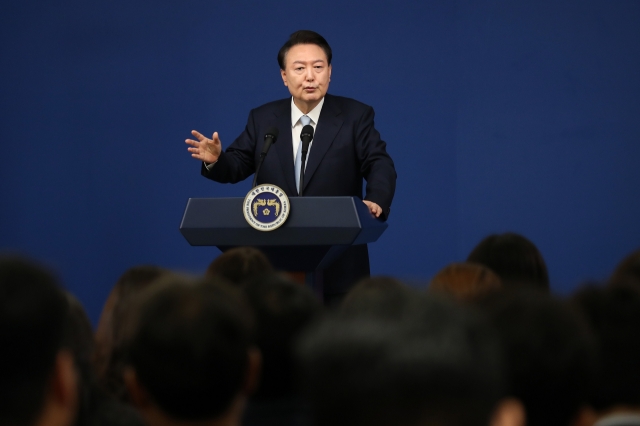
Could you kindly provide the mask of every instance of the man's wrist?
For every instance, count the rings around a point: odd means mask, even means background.
[[[211,163],[208,163],[204,161],[203,162],[204,165],[207,170],[211,170],[213,167],[217,162],[217,160]]]

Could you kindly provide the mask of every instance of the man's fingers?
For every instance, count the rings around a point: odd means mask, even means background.
[[[207,138],[196,130],[192,130],[191,133],[197,140],[189,139],[185,139],[185,142],[188,146],[188,152],[191,154],[192,158],[208,163],[215,162],[220,154],[221,150],[221,145],[217,131],[213,133],[212,139]]]
[[[380,206],[373,202],[365,200],[362,201],[367,205],[367,206],[372,214],[373,214],[377,217],[381,217],[380,216],[382,212],[382,208]]]
[[[208,139],[200,133],[195,130],[192,130],[191,132],[193,136],[194,136],[200,141],[202,141],[204,139]]]

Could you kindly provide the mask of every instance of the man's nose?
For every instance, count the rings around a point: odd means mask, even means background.
[[[313,72],[313,68],[308,68],[306,71],[306,81],[313,81],[315,77],[314,73]]]

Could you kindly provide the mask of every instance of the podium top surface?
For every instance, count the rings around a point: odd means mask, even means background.
[[[375,242],[389,225],[374,217],[362,201],[355,197],[290,197],[290,213],[286,222],[280,228],[270,231],[259,231],[251,227],[245,220],[243,213],[243,198],[189,198],[179,230],[191,245],[200,246],[294,246],[317,245],[355,245]]]

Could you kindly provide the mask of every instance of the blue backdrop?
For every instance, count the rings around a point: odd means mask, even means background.
[[[555,291],[568,292],[584,279],[604,279],[622,257],[640,244],[640,4],[637,0],[515,1],[498,0],[370,1],[329,0],[308,6],[299,2],[126,0],[45,2],[24,0],[0,4],[0,133],[2,166],[0,170],[0,248],[37,257],[56,269],[68,287],[85,303],[94,322],[113,283],[126,268],[139,263],[152,263],[187,271],[202,272],[218,249],[189,247],[177,230],[188,197],[244,196],[251,182],[220,186],[199,176],[199,164],[188,155],[184,141],[192,128],[208,134],[219,130],[225,147],[241,132],[250,108],[289,95],[280,78],[275,54],[291,32],[304,27],[323,33],[335,51],[330,92],[358,99],[375,107],[377,124],[398,169],[398,187],[387,232],[371,249],[372,271],[423,283],[449,262],[463,260],[474,245],[488,233],[514,231],[529,237],[543,251]]]

